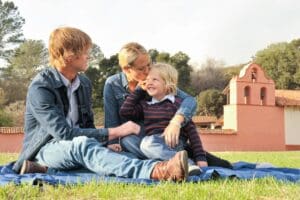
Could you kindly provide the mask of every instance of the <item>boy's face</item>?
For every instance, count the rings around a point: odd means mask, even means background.
[[[167,96],[167,89],[165,81],[162,79],[160,75],[156,69],[151,69],[146,79],[146,90],[148,94],[158,100],[161,100],[166,94]]]

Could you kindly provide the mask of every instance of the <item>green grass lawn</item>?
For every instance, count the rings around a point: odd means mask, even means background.
[[[262,200],[276,199],[280,200],[285,199],[300,199],[300,183],[290,183],[277,181],[272,178],[266,178],[264,179],[242,180],[213,180],[197,183],[163,183],[158,185],[148,186],[144,185],[126,184],[100,183],[93,182],[88,184],[72,186],[56,186],[56,187],[45,185],[41,187],[26,185],[19,186],[11,185],[0,187],[0,199],[127,199],[178,199],[246,199],[264,199]],[[228,152],[216,153],[217,155],[234,162],[238,161],[259,162],[267,162],[280,167],[285,167],[300,168],[300,152]],[[4,164],[17,158],[17,154],[0,154],[0,165]]]

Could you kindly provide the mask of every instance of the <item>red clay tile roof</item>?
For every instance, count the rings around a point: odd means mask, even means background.
[[[0,134],[23,134],[24,132],[24,131],[23,127],[0,127]]]
[[[215,123],[217,120],[218,119],[214,116],[194,116],[192,119],[194,123]]]
[[[300,106],[300,90],[275,90],[275,99],[276,105],[281,106]]]

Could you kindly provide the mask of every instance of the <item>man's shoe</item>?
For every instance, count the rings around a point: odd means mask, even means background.
[[[35,173],[46,173],[48,168],[45,166],[43,166],[35,162],[27,160],[25,160],[22,165],[22,167],[20,171],[20,174]]]
[[[185,151],[180,151],[175,154],[175,156],[168,161],[164,161],[160,162],[155,165],[151,174],[151,178],[157,180],[179,181],[187,180],[186,179],[188,176],[188,159],[187,152]]]
[[[202,170],[199,166],[195,165],[188,165],[188,175],[191,176],[197,176],[201,174],[202,172]]]

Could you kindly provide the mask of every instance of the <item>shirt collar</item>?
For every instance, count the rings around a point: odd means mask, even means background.
[[[165,96],[160,100],[158,100],[153,97],[152,97],[151,101],[146,102],[150,105],[155,104],[161,102],[165,100],[170,100],[173,104],[175,101],[175,96],[173,94],[169,94]]]
[[[67,78],[63,76],[64,75],[59,72],[59,74],[63,83],[67,88],[71,86],[76,90],[79,86],[80,84],[80,80],[78,76],[76,76],[75,80],[71,83]]]

